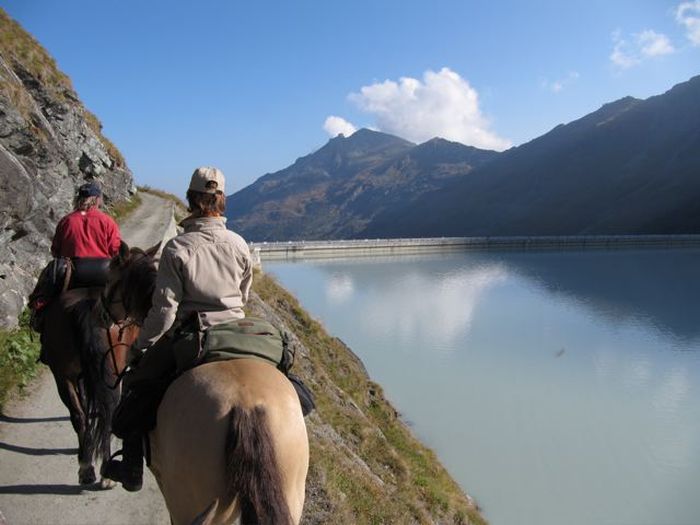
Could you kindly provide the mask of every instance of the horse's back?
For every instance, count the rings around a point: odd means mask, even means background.
[[[153,459],[151,467],[159,482],[174,523],[189,523],[218,497],[216,523],[230,521],[236,510],[226,498],[226,445],[234,407],[250,412],[256,407],[263,407],[287,499],[293,515],[299,520],[303,503],[305,478],[308,467],[308,438],[297,394],[287,378],[269,364],[249,359],[240,359],[206,364],[189,371],[176,380],[167,391],[158,412],[157,426],[151,435]]]

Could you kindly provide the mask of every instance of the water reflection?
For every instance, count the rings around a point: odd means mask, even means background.
[[[543,255],[534,253],[512,254],[508,257],[510,268],[537,282],[551,293],[567,295],[612,322],[630,321],[653,325],[657,329],[681,341],[691,341],[700,337],[700,324],[698,320],[700,312],[700,250],[670,250],[622,251],[561,252]]]
[[[480,291],[494,283],[517,275],[557,298],[573,301],[576,307],[585,307],[608,323],[632,325],[651,326],[672,338],[674,347],[685,346],[700,338],[700,250],[635,250],[601,251],[594,250],[557,252],[479,252],[373,258],[371,262],[361,258],[340,260],[306,261],[332,277],[327,282],[329,297],[344,301],[357,290],[373,291],[377,298],[384,297],[384,307],[398,308],[398,315],[415,317],[415,312],[434,311],[433,317],[444,317],[452,332],[460,327],[466,329]],[[427,296],[412,295],[410,290],[422,290],[428,280],[433,291]],[[455,319],[455,311],[459,308],[468,310]],[[358,275],[362,276],[359,283],[352,280]],[[457,299],[463,295],[464,302]]]

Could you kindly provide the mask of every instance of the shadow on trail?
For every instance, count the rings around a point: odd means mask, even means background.
[[[67,455],[77,455],[79,449],[75,448],[33,448],[14,445],[8,443],[0,442],[0,450],[6,450],[23,454],[35,456]]]
[[[68,421],[70,420],[69,416],[43,417],[45,418],[21,418],[9,416],[4,415],[0,414],[0,423],[41,423],[59,421]]]
[[[0,486],[0,494],[35,495],[80,495],[86,491],[90,492],[101,491],[100,484],[88,485],[46,484],[29,485],[31,484],[24,484],[20,485],[16,485]]]

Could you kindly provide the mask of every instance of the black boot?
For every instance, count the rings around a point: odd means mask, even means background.
[[[140,434],[132,434],[123,441],[123,461],[111,459],[104,465],[102,475],[105,477],[121,483],[124,489],[131,492],[139,491],[142,487],[143,475],[143,442]]]

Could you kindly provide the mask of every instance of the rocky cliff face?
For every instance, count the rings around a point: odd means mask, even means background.
[[[77,187],[86,181],[96,180],[102,183],[106,204],[126,199],[133,190],[132,175],[119,152],[101,133],[101,123],[81,103],[68,78],[58,70],[54,61],[40,45],[0,8],[0,247],[0,328],[13,326],[33,286],[36,275],[48,260],[50,243],[57,221],[70,210]]]

